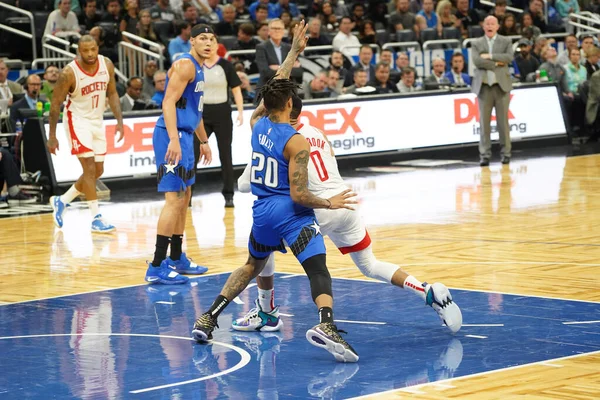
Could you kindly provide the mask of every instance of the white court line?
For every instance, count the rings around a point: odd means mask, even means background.
[[[505,325],[503,324],[462,324],[462,327],[502,327]],[[441,325],[444,326],[446,325]]]
[[[548,362],[542,362],[544,363],[540,363],[540,365],[551,367],[560,368],[564,367],[563,365],[550,363]]]
[[[596,320],[594,321],[574,321],[562,322],[562,324],[567,325],[587,324],[589,324],[600,323],[600,320]]]
[[[480,339],[485,339],[489,338],[487,336],[477,335],[465,335],[465,337],[475,338]]]
[[[4,303],[0,302],[0,306],[6,306],[16,304],[20,304],[38,301],[74,296],[101,292],[109,290],[116,290],[144,286],[150,286],[146,283],[140,283],[142,284],[137,284],[117,287],[101,289],[62,295],[39,298],[14,302],[6,302]],[[221,272],[219,273],[215,273],[199,275],[200,276],[192,278],[190,285],[194,287],[197,286],[196,280],[203,277],[212,276],[216,276],[231,273],[229,272]]]
[[[130,393],[135,394],[153,391],[171,387],[184,385],[214,378],[234,372],[244,367],[250,362],[251,358],[248,352],[236,346],[229,344],[215,341],[211,341],[210,344],[226,347],[237,352],[241,356],[241,360],[234,366],[218,373],[190,380],[164,385],[141,389],[130,391]],[[144,337],[163,338],[181,340],[191,341],[195,342],[195,339],[188,337],[183,337],[167,335],[141,334],[121,333],[69,333],[65,334],[46,334],[30,335],[14,336],[0,337],[0,340],[18,339],[27,338],[56,337],[79,336],[117,336]]]
[[[280,277],[280,279],[286,279],[298,276],[303,276],[303,274],[291,274],[287,275]]]
[[[155,304],[161,304],[172,305],[176,304],[175,302],[163,301],[156,301]]]
[[[291,314],[281,313],[280,311],[279,315],[288,317],[292,317],[295,315]]]
[[[352,323],[357,324],[366,324],[381,325],[385,325],[388,323],[382,322],[378,322],[360,321],[344,320],[340,320],[333,320],[336,322]]]
[[[509,370],[519,369],[525,367],[533,366],[556,361],[570,359],[578,357],[600,354],[600,350],[562,357],[541,361],[503,368],[463,376],[438,381],[440,382],[429,383],[425,383],[413,386],[410,388],[416,389],[441,383],[447,383],[476,377]],[[378,392],[366,395],[349,398],[346,400],[353,400],[369,398],[369,397],[395,393],[403,389],[394,389],[386,391]]]
[[[243,303],[245,302],[238,297],[235,297],[233,301],[237,304],[241,305],[245,304]],[[252,287],[257,286],[257,284],[255,283],[250,283],[244,290],[244,291]]]

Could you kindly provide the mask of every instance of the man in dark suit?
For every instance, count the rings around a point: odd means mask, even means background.
[[[484,21],[484,29],[485,35],[475,40],[472,46],[473,61],[476,68],[473,80],[472,91],[478,96],[480,117],[480,140],[479,149],[481,166],[488,166],[491,158],[491,119],[492,109],[496,110],[496,122],[500,140],[503,164],[509,164],[511,155],[510,128],[508,120],[508,114],[512,82],[508,67],[514,59],[511,40],[497,33],[499,25],[495,16],[488,16]]]
[[[121,110],[124,112],[142,110],[146,109],[146,104],[141,99],[142,90],[143,86],[143,80],[139,77],[135,76],[130,78],[127,82],[127,86],[125,95],[120,98]]]
[[[471,79],[468,74],[463,72],[465,63],[464,55],[459,52],[453,54],[451,61],[451,70],[445,74],[448,79],[452,85],[459,86],[471,86]]]
[[[291,45],[282,41],[284,34],[284,23],[279,19],[274,19],[269,22],[269,40],[256,46],[256,62],[260,76],[257,89],[261,87],[272,77],[273,77],[283,61],[291,49]],[[295,68],[292,69],[292,79],[302,81],[302,70],[298,61],[296,61]]]
[[[359,62],[351,67],[350,73],[346,75],[344,86],[348,86],[352,84],[353,77],[355,71],[360,69],[367,71],[367,77],[368,81],[375,81],[375,67],[371,63],[373,56],[373,50],[369,45],[365,44],[361,46],[359,53]]]
[[[26,119],[21,111],[23,109],[35,110],[37,103],[39,100],[39,95],[42,84],[41,79],[38,75],[32,74],[27,77],[24,87],[26,92],[23,98],[13,103],[11,107],[10,117],[14,128],[17,121],[21,121],[24,125]]]

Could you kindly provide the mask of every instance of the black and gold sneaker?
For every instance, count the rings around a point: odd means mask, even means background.
[[[203,314],[196,320],[192,331],[192,335],[195,340],[199,342],[206,342],[213,339],[212,333],[214,329],[218,326],[216,319],[213,318],[211,314],[207,312]]]
[[[343,331],[339,331],[334,323],[326,322],[325,323],[321,323],[308,330],[306,334],[306,339],[313,345],[324,349],[331,353],[335,357],[338,362],[358,362],[359,357],[355,350],[340,336],[340,332],[347,333]]]

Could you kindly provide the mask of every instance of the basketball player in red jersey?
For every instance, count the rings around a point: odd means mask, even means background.
[[[104,56],[98,57],[98,45],[90,35],[83,35],[79,41],[78,57],[64,68],[55,86],[50,112],[50,129],[47,147],[53,155],[60,148],[56,135],[56,129],[61,107],[66,98],[68,100],[64,110],[63,124],[69,141],[72,154],[78,157],[84,172],[63,196],[54,196],[50,198],[55,225],[60,228],[63,226],[63,215],[66,205],[81,194],[85,194],[93,219],[91,227],[92,232],[105,233],[114,231],[115,227],[104,220],[99,211],[96,189],[96,180],[102,175],[104,168],[104,159],[107,149],[105,130],[103,124],[103,116],[106,106],[106,98],[117,121],[116,133],[120,142],[123,138],[123,121],[114,73],[114,66],[110,60]]]

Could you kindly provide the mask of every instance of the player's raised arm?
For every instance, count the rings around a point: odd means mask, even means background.
[[[54,88],[49,115],[49,138],[47,142],[47,148],[53,155],[59,147],[58,141],[56,137],[56,129],[59,118],[60,117],[61,107],[65,100],[68,94],[74,90],[76,85],[75,76],[71,68],[64,68],[60,74]]]
[[[117,129],[115,133],[119,132],[119,136],[117,140],[119,143],[123,138],[124,134],[123,121],[122,111],[120,105],[120,99],[116,87],[116,82],[115,77],[114,66],[111,60],[105,57],[104,58],[109,74],[109,80],[107,88],[108,103],[113,114],[117,121]]]
[[[352,204],[357,204],[356,200],[351,198],[357,195],[349,189],[344,191],[339,194],[328,199],[320,198],[311,193],[308,189],[308,167],[310,147],[307,141],[300,135],[294,135],[287,143],[284,151],[284,155],[289,161],[289,168],[290,196],[294,202],[309,208],[319,208],[334,209],[345,208],[353,210]]]
[[[169,71],[169,82],[162,105],[163,114],[165,123],[170,141],[164,160],[171,164],[177,164],[181,158],[181,150],[178,133],[177,124],[177,118],[176,111],[177,103],[181,98],[188,83],[195,79],[195,68],[192,62],[186,59],[183,59],[175,62]]]
[[[305,23],[303,19],[294,29],[293,41],[289,52],[286,58],[277,71],[274,79],[289,79],[293,67],[299,55],[306,47],[308,38],[306,34],[308,26]]]

